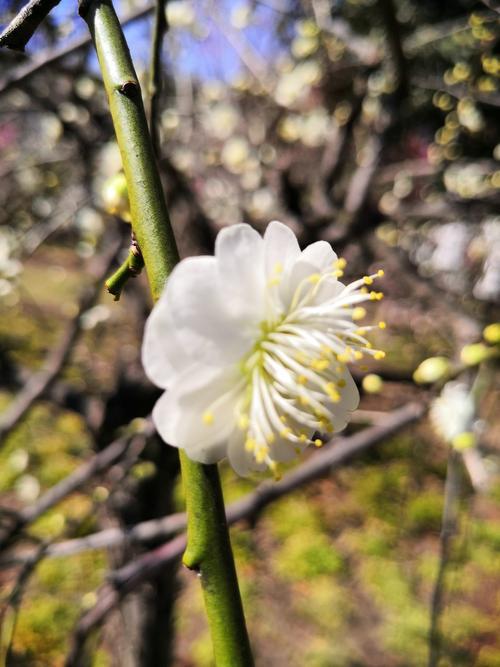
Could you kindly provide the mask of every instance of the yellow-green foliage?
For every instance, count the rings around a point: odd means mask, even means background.
[[[418,534],[430,531],[439,532],[441,525],[443,506],[443,492],[431,491],[424,491],[412,499],[407,505],[405,512],[408,524],[407,525],[408,531],[413,534]]]
[[[52,486],[70,473],[82,463],[84,454],[89,450],[89,438],[82,418],[73,413],[61,411],[47,404],[41,403],[33,407],[26,418],[8,437],[5,445],[0,452],[0,492],[10,489],[16,478],[27,472],[36,476],[42,488]],[[25,469],[14,475],[9,457],[18,450],[27,452],[29,464]]]
[[[335,547],[333,542],[324,534],[306,529],[302,530],[286,538],[282,546],[277,549],[273,557],[275,571],[284,579],[288,581],[299,581],[311,579],[323,575],[335,575],[341,573],[344,568],[344,560]]]
[[[92,552],[77,556],[54,560],[46,560],[40,563],[30,583],[18,616],[13,645],[15,653],[27,660],[27,664],[48,665],[56,667],[62,664],[71,630],[82,610],[81,600],[85,593],[95,589],[102,580],[106,565],[106,558],[100,552]]]
[[[381,638],[387,650],[393,652],[405,661],[405,665],[418,667],[423,664],[426,655],[429,614],[426,606],[419,602],[415,595],[411,580],[403,565],[388,559],[372,558],[361,563],[359,571],[365,591],[384,616],[385,621],[381,633]]]

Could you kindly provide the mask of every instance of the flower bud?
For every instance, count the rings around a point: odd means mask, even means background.
[[[462,349],[460,356],[462,363],[468,366],[475,366],[491,357],[491,349],[482,343],[477,343],[464,346]]]
[[[379,375],[375,374],[368,374],[363,378],[362,383],[362,387],[365,392],[371,394],[376,394],[380,393],[382,389],[384,384],[382,379]]]
[[[450,363],[448,359],[444,357],[431,357],[426,359],[418,366],[413,375],[414,381],[419,384],[426,384],[435,382],[444,378],[449,374],[450,368]]]
[[[104,208],[109,214],[117,216],[128,222],[131,221],[126,178],[124,174],[121,172],[109,178],[104,183],[101,193]]]
[[[483,331],[483,336],[485,340],[489,343],[494,344],[500,344],[500,323],[494,323],[485,327]]]

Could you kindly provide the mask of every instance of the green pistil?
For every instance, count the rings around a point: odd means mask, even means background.
[[[264,356],[263,344],[269,340],[269,335],[275,332],[281,325],[285,319],[285,314],[278,319],[272,322],[262,321],[259,326],[261,331],[261,335],[255,343],[247,356],[243,358],[240,364],[240,369],[243,375],[248,376],[248,379],[251,379],[251,375],[254,369],[257,367],[261,373],[267,375],[264,370],[263,356]]]

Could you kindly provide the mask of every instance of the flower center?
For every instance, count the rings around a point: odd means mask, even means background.
[[[345,415],[349,408],[341,408],[344,391],[356,394],[346,367],[347,362],[361,359],[366,352],[375,356],[383,356],[382,352],[373,350],[364,336],[366,329],[360,330],[354,322],[355,309],[351,306],[361,301],[380,298],[378,292],[374,298],[365,288],[379,273],[338,290],[338,267],[335,272],[315,273],[304,278],[295,289],[287,312],[273,319],[264,321],[259,325],[262,333],[249,354],[242,362],[241,369],[246,382],[244,394],[236,409],[238,427],[245,433],[245,448],[259,464],[264,463],[274,469],[273,450],[292,446],[297,453],[310,443],[320,447],[322,440],[314,437],[315,432],[332,433],[337,429],[337,421],[345,422]],[[331,289],[331,297],[316,303],[319,290],[328,280],[335,289]],[[271,300],[276,299],[272,292],[280,283],[273,280],[269,287]]]

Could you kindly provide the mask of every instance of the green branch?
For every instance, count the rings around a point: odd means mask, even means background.
[[[105,285],[108,292],[114,296],[114,300],[117,301],[120,299],[121,293],[127,281],[139,275],[144,267],[144,260],[140,250],[136,244],[132,244],[127,257],[117,270],[106,280]]]
[[[133,229],[142,252],[154,300],[158,299],[169,274],[179,257],[166,206],[149,134],[139,85],[120,25],[110,0],[88,0],[80,5],[80,13],[88,24],[98,55],[127,182]],[[220,667],[250,667],[253,663],[230,544],[218,471],[216,465],[206,466],[193,462],[181,450],[180,457],[188,516],[188,546],[184,560],[186,566],[197,571],[200,575],[213,643],[216,664]]]

